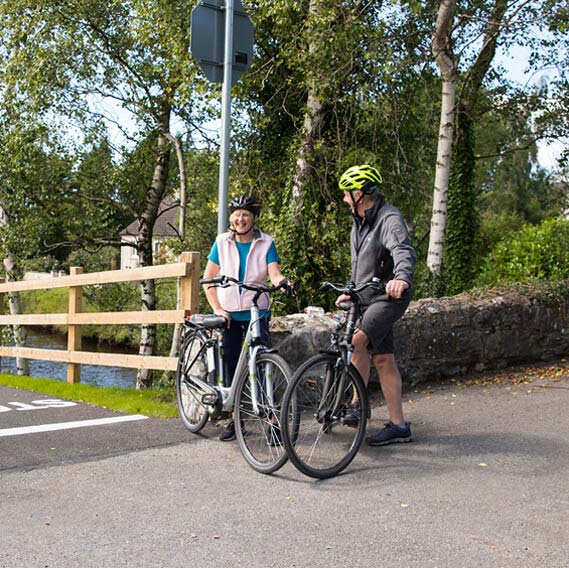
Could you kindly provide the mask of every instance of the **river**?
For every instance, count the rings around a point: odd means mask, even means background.
[[[103,366],[81,365],[81,383],[105,387],[134,388],[136,383],[136,369]],[[47,333],[34,328],[29,328],[27,337],[26,346],[31,347],[50,349],[67,349],[67,339],[65,335]],[[34,377],[43,377],[66,381],[67,363],[29,359],[30,375]],[[83,351],[97,351],[115,353],[133,353],[132,348],[130,351],[122,347],[103,345],[83,339]],[[16,373],[15,357],[1,357],[1,373]]]

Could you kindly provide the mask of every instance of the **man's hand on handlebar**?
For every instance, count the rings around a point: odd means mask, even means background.
[[[393,279],[395,280],[390,280],[387,284],[386,289],[386,293],[396,299],[400,299],[404,291],[409,288],[409,284],[405,281],[401,280],[397,280]]]
[[[336,299],[335,303],[336,307],[340,307],[340,304],[344,302],[350,302],[351,300],[350,296],[346,294],[342,294]]]

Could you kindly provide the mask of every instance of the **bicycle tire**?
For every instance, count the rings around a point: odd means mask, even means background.
[[[357,370],[351,364],[348,368],[338,356],[331,354],[320,354],[309,359],[293,375],[284,397],[282,413],[288,418],[283,421],[283,440],[288,456],[297,469],[307,476],[319,479],[324,479],[337,475],[349,465],[356,455],[363,441],[366,429],[368,401],[366,388]],[[354,394],[361,401],[361,417],[355,428],[343,423],[342,418],[347,413]],[[346,370],[342,394],[337,398],[340,374]],[[333,385],[325,396],[326,376]],[[342,401],[333,415],[337,399]]]
[[[207,360],[206,353],[203,347],[206,341],[204,335],[196,331],[192,331],[184,336],[182,343],[178,360],[176,383],[177,404],[180,417],[185,427],[192,433],[199,433],[208,421],[209,415],[208,409],[201,401],[202,391],[187,379],[192,373],[202,380],[207,380]],[[202,349],[202,354],[192,363],[193,359]]]
[[[279,354],[263,352],[257,356],[255,381],[259,413],[255,413],[252,400],[252,385],[247,368],[238,379],[234,411],[237,441],[245,459],[252,468],[261,473],[268,474],[275,472],[285,464],[288,458],[282,442],[280,412],[283,397],[291,376],[290,368],[283,358]],[[273,378],[270,384],[267,379],[268,375]],[[269,398],[272,391],[272,402]],[[271,383],[273,388],[267,388]]]

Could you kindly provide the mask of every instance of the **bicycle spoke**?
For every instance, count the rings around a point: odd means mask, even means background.
[[[365,390],[359,377],[355,378],[351,368],[347,373],[343,366],[337,367],[337,357],[329,355],[319,355],[310,360],[298,370],[293,378],[290,389],[286,396],[284,410],[287,414],[285,438],[287,449],[293,462],[303,473],[316,477],[328,477],[336,474],[348,465],[359,449],[365,430],[365,416],[361,419],[356,428],[344,424],[343,419],[349,408],[350,402],[355,398],[365,399]],[[291,412],[290,407],[293,396],[295,400],[296,412]]]
[[[247,373],[241,377],[239,392],[236,401],[236,414],[239,418],[238,439],[245,458],[252,467],[264,473],[270,473],[283,465],[286,460],[286,453],[282,443],[280,417],[280,410],[282,399],[288,383],[289,372],[287,364],[276,354],[260,354],[256,366],[256,377],[253,384]]]
[[[193,376],[205,381],[207,370],[207,366],[205,358],[205,339],[196,333],[189,334],[184,338],[180,352],[176,383],[178,410],[183,423],[190,431],[196,433],[200,431],[208,420],[208,411],[202,402],[203,391],[190,379]]]

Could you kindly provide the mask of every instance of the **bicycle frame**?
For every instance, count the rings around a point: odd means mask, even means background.
[[[201,400],[208,406],[208,410],[213,411],[213,403],[221,398],[221,412],[230,412],[233,408],[236,394],[237,378],[248,368],[253,410],[258,416],[260,412],[256,364],[258,355],[267,350],[267,346],[258,344],[258,341],[261,337],[261,318],[259,309],[256,303],[251,308],[251,319],[242,346],[234,374],[234,379],[230,387],[225,387],[225,374],[219,332],[214,333],[218,336],[208,338],[202,349],[194,358],[189,367],[203,354],[203,349],[209,350],[210,347],[214,347],[215,367],[217,371],[215,386],[194,376],[187,378],[205,391]],[[265,376],[266,394],[269,405],[274,405],[273,384],[273,378],[270,366],[268,366],[268,370]],[[207,397],[216,397],[211,399]]]
[[[235,399],[237,382],[236,378],[239,377],[248,366],[250,384],[251,388],[253,409],[255,414],[259,414],[256,368],[257,355],[268,348],[263,345],[256,345],[256,340],[261,339],[261,328],[259,310],[258,306],[254,305],[251,308],[251,320],[246,333],[238,360],[234,375],[234,379],[230,387],[224,387],[222,357],[217,358],[220,364],[219,367],[221,371],[218,381],[218,388],[222,396],[223,405],[221,409],[225,412],[229,412],[233,407]],[[270,403],[272,403],[272,377],[266,377]]]
[[[351,306],[346,323],[346,330],[333,346],[333,350],[338,357],[336,368],[343,362],[343,372],[338,380],[336,373],[328,372],[324,383],[321,403],[318,409],[318,417],[321,421],[324,417],[327,397],[331,389],[335,388],[334,401],[330,414],[334,419],[342,406],[342,400],[346,378],[346,371],[350,364],[354,348],[351,342],[355,329],[355,322],[357,318],[357,309],[355,304]]]
[[[339,379],[336,373],[328,373],[324,385],[321,403],[317,411],[318,419],[323,420],[325,416],[326,412],[325,408],[328,395],[331,389],[336,389],[334,396],[334,403],[329,414],[334,420],[342,406],[342,399],[346,380],[347,370],[351,363],[354,348],[352,342],[353,336],[355,332],[355,326],[359,311],[359,305],[357,301],[357,293],[370,285],[378,289],[385,290],[384,284],[374,277],[371,281],[358,286],[350,282],[346,288],[339,288],[333,284],[328,282],[321,287],[321,291],[333,289],[340,293],[346,293],[350,296],[352,304],[349,309],[349,313],[345,325],[345,331],[338,337],[338,330],[341,324],[338,327],[332,342],[332,352],[338,357],[336,368],[343,363],[343,371]]]

